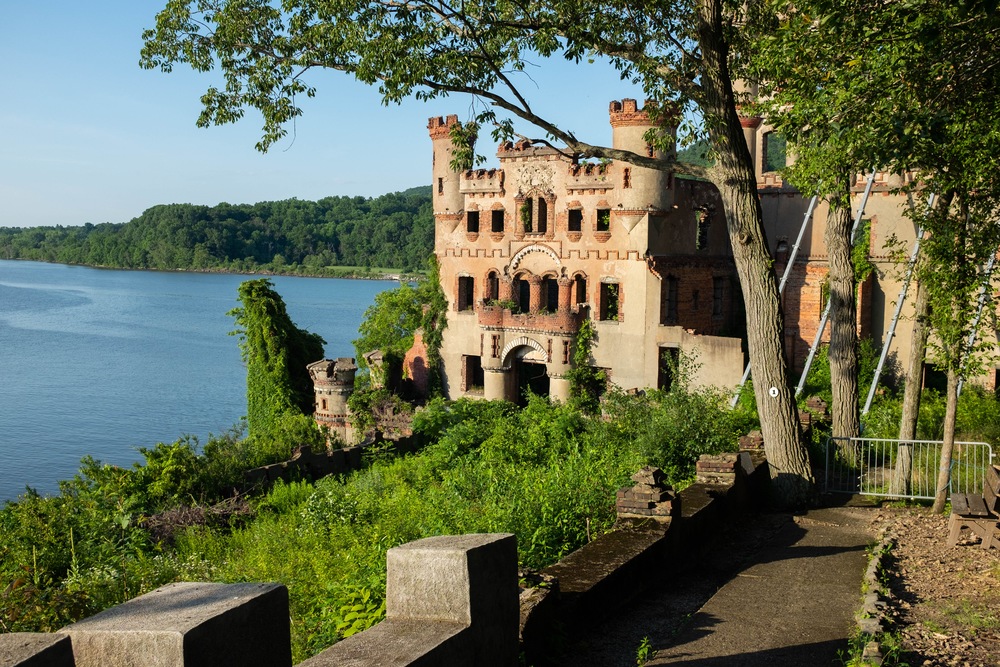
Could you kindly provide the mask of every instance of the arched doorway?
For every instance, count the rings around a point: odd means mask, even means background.
[[[550,382],[545,364],[516,359],[512,365],[516,390],[515,403],[523,408],[526,404],[528,392],[541,396],[549,396]]]
[[[549,397],[550,387],[547,365],[547,355],[543,347],[536,341],[525,335],[507,344],[501,356],[505,367],[510,369],[510,375],[507,386],[507,395],[505,399],[521,406],[526,405],[526,395],[529,390],[536,395]]]

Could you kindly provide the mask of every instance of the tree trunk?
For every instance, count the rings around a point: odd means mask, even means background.
[[[912,446],[905,443],[916,438],[916,432],[922,388],[922,380],[924,360],[929,333],[928,319],[929,313],[929,302],[928,291],[919,281],[916,286],[915,311],[909,358],[906,369],[900,428],[898,437],[900,441],[893,475],[889,491],[891,495],[909,495],[911,491],[912,463]]]
[[[958,372],[951,366],[948,370],[947,383],[946,410],[944,420],[944,433],[935,498],[932,507],[932,513],[943,513],[948,496],[951,473],[952,454],[954,445],[958,395]]]
[[[766,241],[754,167],[740,124],[728,64],[728,46],[725,41],[722,18],[722,0],[699,0],[699,39],[703,60],[703,97],[701,104],[718,158],[712,177],[722,196],[730,239],[746,307],[748,344],[753,383],[772,483],[772,497],[777,505],[789,507],[810,503],[814,497],[813,479],[806,450],[801,441],[797,408],[787,380],[787,368],[783,346],[783,322],[776,282]]]
[[[858,381],[857,375],[858,357],[858,343],[854,268],[851,255],[852,244],[851,233],[853,223],[850,204],[850,181],[848,177],[844,183],[845,190],[832,198],[825,234],[829,265],[830,337],[828,356],[830,369],[832,400],[832,435],[836,438],[852,438],[859,436]],[[845,439],[840,447],[843,454],[853,460],[853,448]]]

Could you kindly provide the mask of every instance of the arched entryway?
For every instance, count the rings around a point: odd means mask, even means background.
[[[526,405],[528,392],[541,396],[549,396],[550,380],[547,373],[547,369],[545,363],[538,363],[517,359],[512,363],[513,383],[516,388],[516,393],[513,402],[522,407]]]
[[[508,344],[501,355],[504,367],[510,369],[505,399],[522,406],[526,404],[526,396],[528,391],[541,396],[548,396],[550,391],[550,380],[547,367],[547,354],[542,346],[536,341],[526,336],[522,336]]]

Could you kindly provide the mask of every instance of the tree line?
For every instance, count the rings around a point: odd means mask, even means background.
[[[44,261],[130,269],[258,271],[320,275],[337,274],[337,267],[389,268],[410,271],[422,270],[433,247],[434,228],[429,185],[372,198],[340,196],[311,201],[294,199],[250,204],[219,204],[215,206],[172,204],[154,206],[129,222],[29,228],[0,228],[0,258]]]

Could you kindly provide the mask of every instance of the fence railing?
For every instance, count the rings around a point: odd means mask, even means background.
[[[828,438],[825,447],[824,491],[830,493],[845,493],[893,498],[934,499],[942,446],[941,441],[875,439],[867,438]],[[993,452],[990,444],[982,442],[956,442],[953,449],[949,492],[977,492],[982,490],[986,468],[993,462]]]

